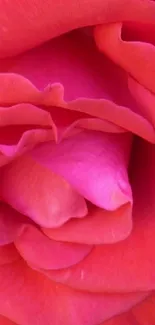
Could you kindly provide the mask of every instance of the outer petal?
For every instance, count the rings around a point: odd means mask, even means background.
[[[132,203],[132,196],[130,186],[128,182],[127,169],[130,151],[131,137],[129,134],[119,134],[115,135],[97,132],[91,132],[87,131],[74,136],[63,141],[58,145],[54,144],[54,142],[48,142],[41,146],[36,147],[30,154],[34,159],[50,170],[60,174],[83,196],[97,205],[108,210],[113,210],[128,202]]]
[[[1,175],[0,194],[4,201],[11,205],[14,208],[21,213],[27,216],[43,227],[58,227],[68,220],[73,217],[84,217],[87,213],[87,208],[85,200],[72,188],[70,184],[61,177],[55,174],[34,161],[30,157],[25,155],[6,166],[1,169]]]
[[[128,312],[122,314],[122,315],[114,317],[114,318],[103,323],[103,325],[131,325],[129,324],[138,325],[144,325],[148,324],[149,325],[153,325],[155,322],[155,296],[153,293],[151,296],[146,299],[142,302],[138,304],[134,307]]]
[[[118,64],[123,68],[134,78],[140,83],[147,88],[153,92],[155,92],[154,77],[155,79],[155,68],[154,70],[155,62],[155,46],[147,42],[135,41],[126,41],[122,40],[121,36],[122,24],[117,23],[115,24],[109,24],[97,27],[95,31],[95,37],[98,48],[109,56],[114,62]],[[155,33],[155,25],[153,31],[151,32]]]
[[[4,266],[0,268],[0,313],[11,319],[18,324],[23,325],[28,325],[32,324],[39,325],[51,325],[51,323],[54,325],[79,325],[83,324],[88,325],[96,325],[117,314],[128,310],[134,305],[144,299],[148,295],[145,293],[131,293],[123,295],[115,294],[110,295],[106,294],[97,294],[83,293],[55,283],[43,276],[27,267],[23,262],[13,263],[10,270],[10,266]]]
[[[55,2],[49,0],[45,2],[44,0],[39,1],[37,0],[20,1],[16,0],[12,3],[1,0],[0,4],[1,10],[0,20],[1,26],[0,41],[0,47],[1,57],[18,53],[28,48],[34,47],[36,45],[70,30],[84,26],[111,22],[116,21],[141,21],[155,24],[154,23],[155,19],[155,6],[152,1],[130,0],[130,7],[128,1],[128,0],[117,0],[106,1],[98,0],[82,1],[84,0],[74,1],[66,0],[62,2]]]
[[[47,272],[47,275],[53,279],[79,289],[98,291],[117,291],[121,292],[143,290],[153,290],[155,287],[155,256],[154,252],[155,240],[154,232],[155,226],[155,220],[154,216],[155,206],[154,194],[155,174],[155,147],[152,145],[141,140],[137,140],[133,153],[133,160],[131,166],[131,172],[130,177],[133,190],[134,205],[133,214],[133,230],[130,236],[125,240],[116,244],[110,245],[101,245],[95,248],[87,258],[76,266],[59,272]]]

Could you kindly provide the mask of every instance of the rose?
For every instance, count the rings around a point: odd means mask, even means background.
[[[155,158],[154,147],[155,138],[154,125],[154,57],[155,5],[153,1],[103,1],[76,2],[67,0],[62,3],[43,1],[2,3],[0,16],[1,24],[0,124],[1,153],[0,160],[0,194],[1,200],[0,215],[0,324],[38,325],[47,324],[66,325],[129,324],[135,322],[139,324],[154,324],[154,271],[155,267],[154,246],[154,162]]]

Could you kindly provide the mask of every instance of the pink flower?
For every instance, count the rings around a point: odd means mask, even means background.
[[[0,20],[0,199],[0,325],[137,325],[155,325],[155,255],[154,251],[155,243],[155,115],[155,2],[150,0],[65,0],[61,1],[15,0],[11,1],[1,1]]]

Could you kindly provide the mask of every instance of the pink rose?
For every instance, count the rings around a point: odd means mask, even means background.
[[[57,1],[31,0],[7,1],[1,0],[0,6],[0,177],[0,325],[151,325],[155,324],[155,215],[155,112],[155,2],[150,0],[67,0]]]

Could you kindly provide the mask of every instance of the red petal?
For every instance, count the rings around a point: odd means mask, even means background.
[[[65,324],[70,325],[79,325],[83,324],[88,325],[96,325],[117,314],[126,311],[146,297],[147,293],[131,293],[122,295],[120,294],[99,294],[83,293],[79,291],[75,291],[69,288],[53,282],[36,272],[27,267],[22,261],[8,266],[4,266],[0,268],[0,313],[13,320],[18,324],[25,325],[35,324],[42,325],[61,325]]]
[[[28,224],[29,220],[24,216],[23,216],[9,206],[2,203],[1,202],[0,209],[0,245],[6,245],[12,243],[22,230],[23,226],[26,224]]]
[[[155,45],[144,42],[138,41],[126,41],[122,40],[121,34],[122,28],[122,24],[118,23],[110,24],[98,26],[95,31],[95,37],[98,48],[110,57],[114,62],[118,64],[140,83],[144,86],[149,89],[153,92],[155,92],[155,87],[154,83],[155,75],[155,68],[154,70],[155,62]],[[155,33],[155,25],[152,32]]]
[[[17,325],[19,324],[15,323],[7,318],[1,315],[0,316],[0,324],[3,325]]]
[[[1,246],[0,247],[0,265],[7,264],[9,264],[20,259],[20,256],[17,250],[13,244],[7,244],[9,245]]]
[[[66,0],[59,3],[48,0],[46,2],[43,0],[27,0],[19,3],[19,1],[11,2],[5,2],[1,1],[1,13],[0,18],[1,24],[0,41],[0,49],[1,57],[18,53],[34,46],[54,37],[73,29],[85,26],[111,22],[112,21],[135,21],[146,22],[154,24],[155,18],[155,6],[153,1],[130,0],[130,7],[128,0],[114,0],[107,1],[97,0],[82,1],[84,0],[74,1]]]
[[[70,244],[56,241],[52,240],[47,237],[36,228],[32,226],[25,226],[19,237],[15,241],[15,245],[18,250],[24,259],[30,264],[38,268],[51,269],[59,269],[68,267],[73,265],[77,263],[87,256],[90,252],[92,250],[92,246],[86,245]]]
[[[146,324],[150,325],[154,325],[155,323],[155,296],[153,293],[152,295],[134,307],[128,312],[121,314],[123,315],[117,316],[115,317],[110,320],[105,322],[102,324],[100,325],[131,325],[129,324],[138,325],[146,325]]]
[[[99,244],[114,243],[122,240],[129,236],[132,229],[132,212],[131,205],[127,204],[116,210],[111,212],[98,208],[94,206],[89,209],[89,214],[85,218],[77,220],[75,219],[69,221],[62,226],[56,229],[48,228],[42,228],[43,231],[49,238],[63,241],[81,243],[98,245]]]

